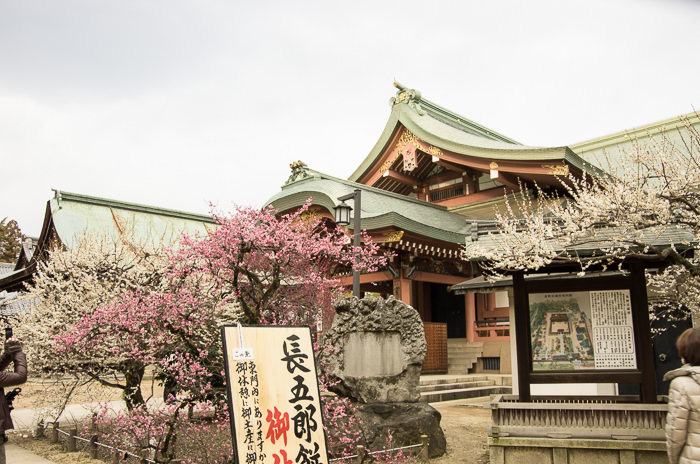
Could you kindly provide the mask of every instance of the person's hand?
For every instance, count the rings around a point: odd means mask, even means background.
[[[8,355],[12,355],[22,350],[22,345],[20,341],[18,340],[13,339],[9,339],[5,341],[4,350],[3,354]]]

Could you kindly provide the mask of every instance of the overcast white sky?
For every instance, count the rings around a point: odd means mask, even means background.
[[[25,234],[38,236],[52,188],[84,194],[194,212],[209,213],[209,201],[228,211],[234,204],[260,206],[288,179],[290,162],[301,160],[317,170],[346,179],[371,150],[389,117],[394,78],[431,101],[528,145],[557,146],[570,144],[700,109],[700,61],[698,57],[700,0],[550,0],[370,1],[110,0],[5,0],[0,6],[0,218],[16,218]]]

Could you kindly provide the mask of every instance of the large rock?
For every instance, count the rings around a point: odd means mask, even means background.
[[[355,415],[361,423],[362,435],[361,444],[374,451],[420,444],[422,435],[429,436],[429,456],[436,457],[444,454],[446,445],[444,434],[440,426],[440,413],[426,403],[419,403],[420,395],[419,388],[421,368],[427,348],[422,322],[418,313],[410,306],[392,297],[386,300],[379,298],[359,299],[352,297],[338,300],[335,305],[336,313],[332,326],[321,340],[317,366],[321,374],[325,374],[331,389],[341,396],[354,399]]]
[[[420,374],[427,347],[422,322],[417,311],[410,306],[392,297],[386,300],[379,298],[368,298],[360,299],[349,297],[338,300],[335,305],[336,313],[332,326],[321,340],[321,348],[318,354],[318,367],[322,374],[326,374],[335,386],[331,389],[342,396],[349,397],[361,403],[388,403],[417,402],[420,397],[419,386]]]
[[[443,455],[446,450],[446,441],[443,431],[440,426],[441,414],[427,403],[386,403],[382,404],[358,404],[356,415],[360,420],[366,447],[371,450],[390,449],[396,447],[408,446],[421,443],[421,435],[427,435],[429,439],[429,456],[433,458]]]

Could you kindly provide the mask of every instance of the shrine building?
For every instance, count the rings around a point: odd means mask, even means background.
[[[485,240],[483,230],[492,225],[495,209],[521,193],[521,183],[530,189],[535,183],[544,190],[562,190],[561,178],[565,175],[581,176],[596,169],[568,147],[534,147],[524,145],[424,99],[419,92],[396,83],[397,95],[392,99],[389,119],[375,146],[346,181],[313,170],[300,161],[292,164],[292,174],[279,192],[266,202],[284,213],[298,208],[311,198],[313,212],[333,221],[338,199],[359,190],[361,197],[360,227],[393,256],[384,270],[359,276],[361,292],[395,297],[415,307],[424,322],[429,348],[423,372],[463,374],[482,371],[510,373],[510,330],[508,297],[506,291],[455,295],[451,286],[479,277],[478,265],[461,259],[461,251],[467,239]],[[353,284],[349,276],[341,280],[344,285]],[[349,233],[354,234],[350,221]]]

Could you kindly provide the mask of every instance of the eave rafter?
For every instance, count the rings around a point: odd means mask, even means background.
[[[561,176],[567,174],[569,170],[568,165],[563,163],[545,164],[535,161],[526,160],[522,161],[499,160],[496,163],[498,171],[516,174]],[[448,152],[444,152],[438,159],[463,166],[463,169],[470,168],[477,171],[486,173],[490,171],[494,162],[490,159],[484,158],[477,158]]]
[[[498,176],[495,180],[507,187],[516,191],[520,189],[520,185],[519,180],[517,176],[513,174],[504,172],[498,172]]]
[[[463,169],[459,172],[453,172],[455,171],[447,172],[443,172],[439,174],[426,178],[425,181],[429,181],[431,183],[438,183],[445,182],[460,178],[468,177],[471,175],[468,171]],[[465,175],[464,172],[468,172]]]
[[[398,182],[405,184],[409,186],[416,186],[419,180],[412,176],[404,174],[392,169],[387,169],[381,176],[385,178],[390,178]]]
[[[443,160],[436,156],[432,156],[432,162],[442,167],[447,170],[455,172],[460,172],[460,173],[465,171],[465,167],[462,165],[446,161]]]
[[[388,145],[391,149],[386,151],[377,161],[376,168],[359,181],[368,185],[376,186],[384,178],[389,178],[403,185],[419,187],[426,180],[405,174],[401,169],[396,167],[402,156],[406,153],[417,153],[422,160],[427,156],[435,164],[450,172],[461,173],[467,172],[472,175],[476,173],[490,173],[495,163],[499,174],[498,181],[511,189],[519,188],[518,178],[523,176],[543,178],[543,176],[554,178],[566,176],[570,170],[570,166],[563,160],[548,161],[493,159],[483,154],[477,156],[460,154],[434,146],[422,140],[405,127],[400,126]]]
[[[417,256],[420,255],[431,257],[447,259],[461,259],[461,246],[454,244],[450,245],[429,243],[410,237],[405,236],[397,241],[382,243],[382,246],[394,250],[399,250],[409,252]]]

